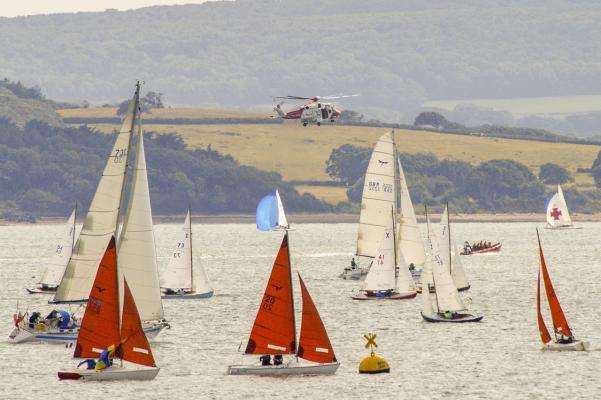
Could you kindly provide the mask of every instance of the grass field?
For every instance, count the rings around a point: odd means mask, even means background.
[[[303,180],[326,181],[331,180],[325,172],[325,162],[334,148],[347,143],[370,148],[387,129],[380,128],[336,126],[304,127],[297,125],[146,125],[145,130],[163,133],[174,132],[182,136],[191,147],[205,147],[210,144],[213,149],[231,155],[243,164],[281,173],[286,180]],[[564,166],[574,174],[577,185],[588,186],[594,184],[589,174],[576,174],[576,168],[589,168],[601,147],[589,145],[565,144],[455,135],[409,130],[397,130],[397,140],[399,151],[413,153],[431,152],[440,158],[466,161],[474,164],[493,159],[507,158],[525,163],[536,175],[541,164],[551,162]],[[117,127],[112,125],[94,125],[100,131],[109,132]],[[335,196],[333,190],[326,196]]]
[[[152,109],[150,113],[144,113],[143,117],[150,118],[174,119],[181,118],[191,119],[214,118],[268,118],[267,114],[229,110],[201,108],[182,107],[180,108],[174,108]],[[58,110],[58,113],[64,118],[111,118],[116,117],[117,108],[113,107],[104,107],[102,108],[83,108]]]

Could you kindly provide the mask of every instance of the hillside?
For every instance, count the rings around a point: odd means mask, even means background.
[[[175,133],[181,136],[190,147],[204,149],[208,146],[224,154],[230,155],[244,165],[253,166],[261,170],[279,172],[285,181],[304,181],[308,183],[296,185],[297,190],[310,193],[331,203],[346,200],[345,188],[316,186],[310,181],[331,182],[331,178],[325,173],[325,163],[333,149],[347,143],[362,147],[371,147],[387,129],[383,128],[344,126],[303,127],[294,123],[279,125],[243,124],[197,124],[191,125],[145,124],[145,129],[159,133]],[[493,159],[511,159],[527,165],[536,176],[541,165],[549,162],[558,164],[568,169],[575,178],[575,184],[580,188],[593,188],[594,183],[590,174],[576,172],[578,168],[590,168],[601,146],[540,142],[448,134],[434,132],[397,129],[398,151],[406,153],[432,153],[441,159],[465,161],[474,165]],[[189,111],[190,115],[204,115],[209,118],[219,115],[227,115],[228,111],[219,111],[214,114],[206,110]],[[114,124],[98,124],[92,126],[100,131],[108,133],[119,127]],[[163,109],[160,114],[165,119],[181,114],[178,110]],[[95,110],[80,110],[77,114],[81,117],[90,117],[95,114]],[[150,114],[145,114],[143,118],[153,118],[155,110]]]
[[[181,6],[144,8],[135,11],[48,15],[0,19],[0,76],[19,76],[25,84],[42,86],[51,98],[81,102],[85,99],[95,104],[118,101],[127,97],[135,78],[144,79],[150,89],[164,93],[170,104],[253,107],[257,104],[269,104],[271,96],[293,94],[299,95],[361,93],[361,100],[350,100],[344,105],[381,119],[411,122],[417,108],[427,100],[600,94],[601,90],[601,42],[591,39],[601,35],[601,6],[595,1],[536,0],[525,2],[514,0],[450,1],[386,0],[305,0],[300,8],[295,0],[239,0]]]

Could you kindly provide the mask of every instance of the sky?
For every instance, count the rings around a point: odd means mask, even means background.
[[[103,11],[106,9],[115,9],[124,10],[144,7],[156,5],[193,4],[203,3],[208,0],[21,0],[17,1],[2,1],[2,5],[0,8],[0,16],[9,17],[28,15],[72,12],[85,11]]]

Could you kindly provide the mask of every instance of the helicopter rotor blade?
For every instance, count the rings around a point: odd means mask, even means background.
[[[358,97],[361,95],[359,94],[351,94],[353,95],[348,95],[330,96],[322,96],[321,99],[329,99],[327,100],[334,99],[349,98],[354,97]]]

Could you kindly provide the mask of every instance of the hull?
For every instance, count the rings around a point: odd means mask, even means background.
[[[112,366],[102,370],[81,370],[59,371],[58,374],[58,378],[63,380],[103,381],[126,380],[152,380],[156,377],[160,370],[158,367],[122,367]]]
[[[484,317],[479,315],[465,314],[461,314],[463,317],[450,319],[442,317],[438,314],[431,314],[427,315],[422,312],[421,314],[424,320],[428,322],[432,322],[435,323],[439,322],[444,323],[458,323],[477,322],[481,321]]]
[[[467,286],[456,289],[460,292],[469,290],[471,288],[471,284]],[[422,293],[422,290],[421,285],[417,287],[417,293]],[[435,293],[435,286],[431,286],[430,289],[430,293]]]
[[[552,341],[542,345],[542,350],[555,351],[586,351],[590,344],[589,342],[578,340],[571,343],[564,343],[564,344]]]
[[[416,292],[394,293],[388,296],[384,296],[368,295],[364,292],[360,292],[351,296],[352,299],[357,300],[374,300],[378,301],[383,300],[400,300],[411,299],[415,298],[417,294]]]
[[[203,293],[197,293],[175,294],[167,294],[163,293],[161,297],[163,299],[201,299],[210,298],[212,297],[214,292],[210,291],[211,292]]]
[[[56,292],[56,288],[44,288],[39,286],[35,286],[30,288],[26,288],[27,292],[30,294],[55,294]]]
[[[473,250],[469,253],[461,252],[460,255],[471,255],[482,254],[501,251],[500,250],[502,246],[502,244],[501,243],[497,243],[488,248],[479,250]]]
[[[582,227],[578,226],[571,225],[555,226],[551,226],[547,224],[545,227],[545,229],[555,230],[574,229],[582,229]]]
[[[349,269],[345,268],[345,270],[338,276],[341,278],[347,280],[364,280],[369,270],[368,268],[363,268]]]
[[[315,363],[309,364],[303,364],[295,362],[291,362],[276,366],[272,365],[267,366],[255,365],[237,365],[229,366],[227,372],[228,375],[247,375],[270,376],[283,376],[306,375],[330,375],[335,373],[341,363],[335,363],[319,364]]]
[[[27,327],[14,328],[10,335],[9,334],[8,342],[12,344],[17,344],[29,342],[42,342],[63,344],[66,343],[76,343],[79,332],[79,327],[72,329],[54,329],[50,328],[45,331],[40,331]],[[157,337],[158,335],[169,324],[161,323],[149,325],[144,327],[144,331],[148,339],[151,340]]]

